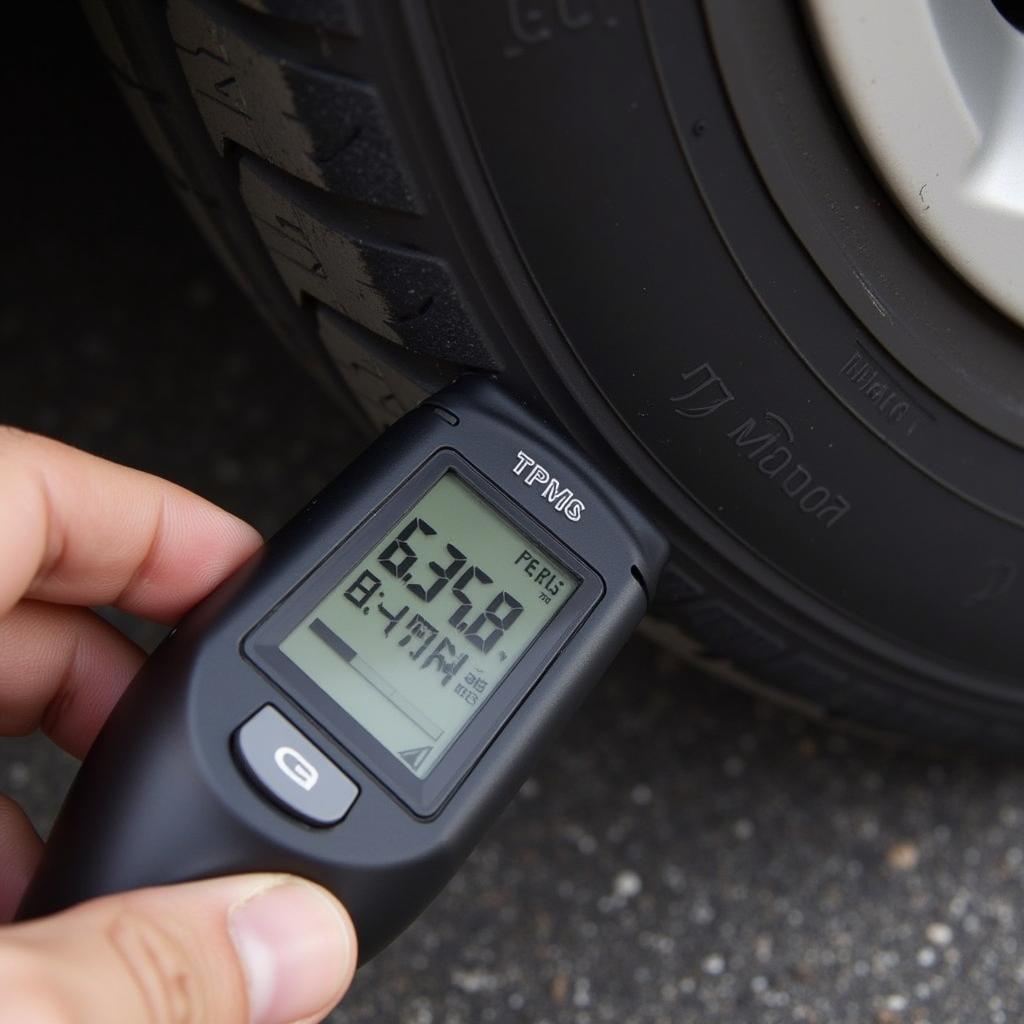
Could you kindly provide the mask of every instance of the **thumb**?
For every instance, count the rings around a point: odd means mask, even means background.
[[[325,890],[291,876],[250,875],[138,891],[95,900],[51,917],[0,929],[0,1024],[212,1024],[286,1024],[320,1021],[348,989],[356,965],[356,938],[349,916]]]

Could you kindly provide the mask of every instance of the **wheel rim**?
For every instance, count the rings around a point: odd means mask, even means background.
[[[911,221],[945,260],[983,296],[1019,323],[1024,324],[1024,37],[990,0],[905,0],[897,5],[884,0],[863,0],[855,5],[842,0],[807,0],[806,7],[831,77],[855,131],[884,181]]]

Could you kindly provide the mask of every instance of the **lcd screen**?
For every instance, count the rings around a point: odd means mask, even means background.
[[[524,652],[576,590],[581,581],[549,554],[521,533],[454,472],[449,470],[279,645],[282,652],[418,778],[424,779]]]

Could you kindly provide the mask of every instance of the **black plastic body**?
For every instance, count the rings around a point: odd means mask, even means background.
[[[602,577],[555,536],[539,527],[539,523],[450,447],[434,452],[398,489],[386,508],[364,521],[246,640],[242,649],[271,680],[292,693],[297,703],[345,745],[347,750],[364,764],[373,766],[374,773],[418,817],[433,818],[494,735],[560,651],[565,640],[581,626],[606,590]],[[529,541],[531,547],[552,553],[579,581],[573,595],[516,661],[513,668],[475,712],[465,728],[426,778],[417,778],[344,711],[279,649],[280,643],[351,569],[390,532],[405,511],[448,472],[454,472]],[[570,534],[585,527],[565,522]]]
[[[487,379],[467,377],[399,421],[229,580],[190,613],[147,662],[111,716],[74,782],[18,916],[25,918],[49,913],[91,897],[131,888],[247,871],[287,871],[309,877],[331,889],[344,901],[355,921],[363,962],[394,938],[436,895],[522,783],[534,762],[604,670],[643,615],[668,551],[663,537],[624,495],[594,472],[574,447]],[[466,774],[430,819],[414,815],[304,707],[240,653],[246,636],[373,514],[390,515],[390,500],[432,455],[451,448],[522,508],[538,527],[558,537],[602,579],[603,592],[569,637],[565,638]],[[362,792],[346,818],[331,829],[306,826],[264,798],[243,775],[232,756],[231,737],[239,726],[270,701],[352,777]],[[587,505],[580,522],[573,523],[512,471],[523,449],[576,491]]]

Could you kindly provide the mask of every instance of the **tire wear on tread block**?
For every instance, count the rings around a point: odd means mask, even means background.
[[[375,358],[356,340],[337,315],[321,307],[317,312],[319,332],[324,345],[333,361],[342,372],[353,396],[374,428],[382,431],[417,405],[427,396],[427,392]]]
[[[187,0],[177,0],[168,7],[168,20],[185,76],[212,139],[222,152],[228,139],[306,182],[354,200],[407,213],[419,213],[423,210],[376,88],[350,77],[309,67],[263,51],[253,42],[212,18],[202,7]]]
[[[351,229],[327,223],[323,211],[312,207],[290,181],[259,161],[247,156],[240,161],[239,173],[242,196],[280,272],[298,301],[309,294],[381,337],[403,346],[420,355],[478,368],[495,367],[468,313],[445,262],[425,253],[372,241]]]

